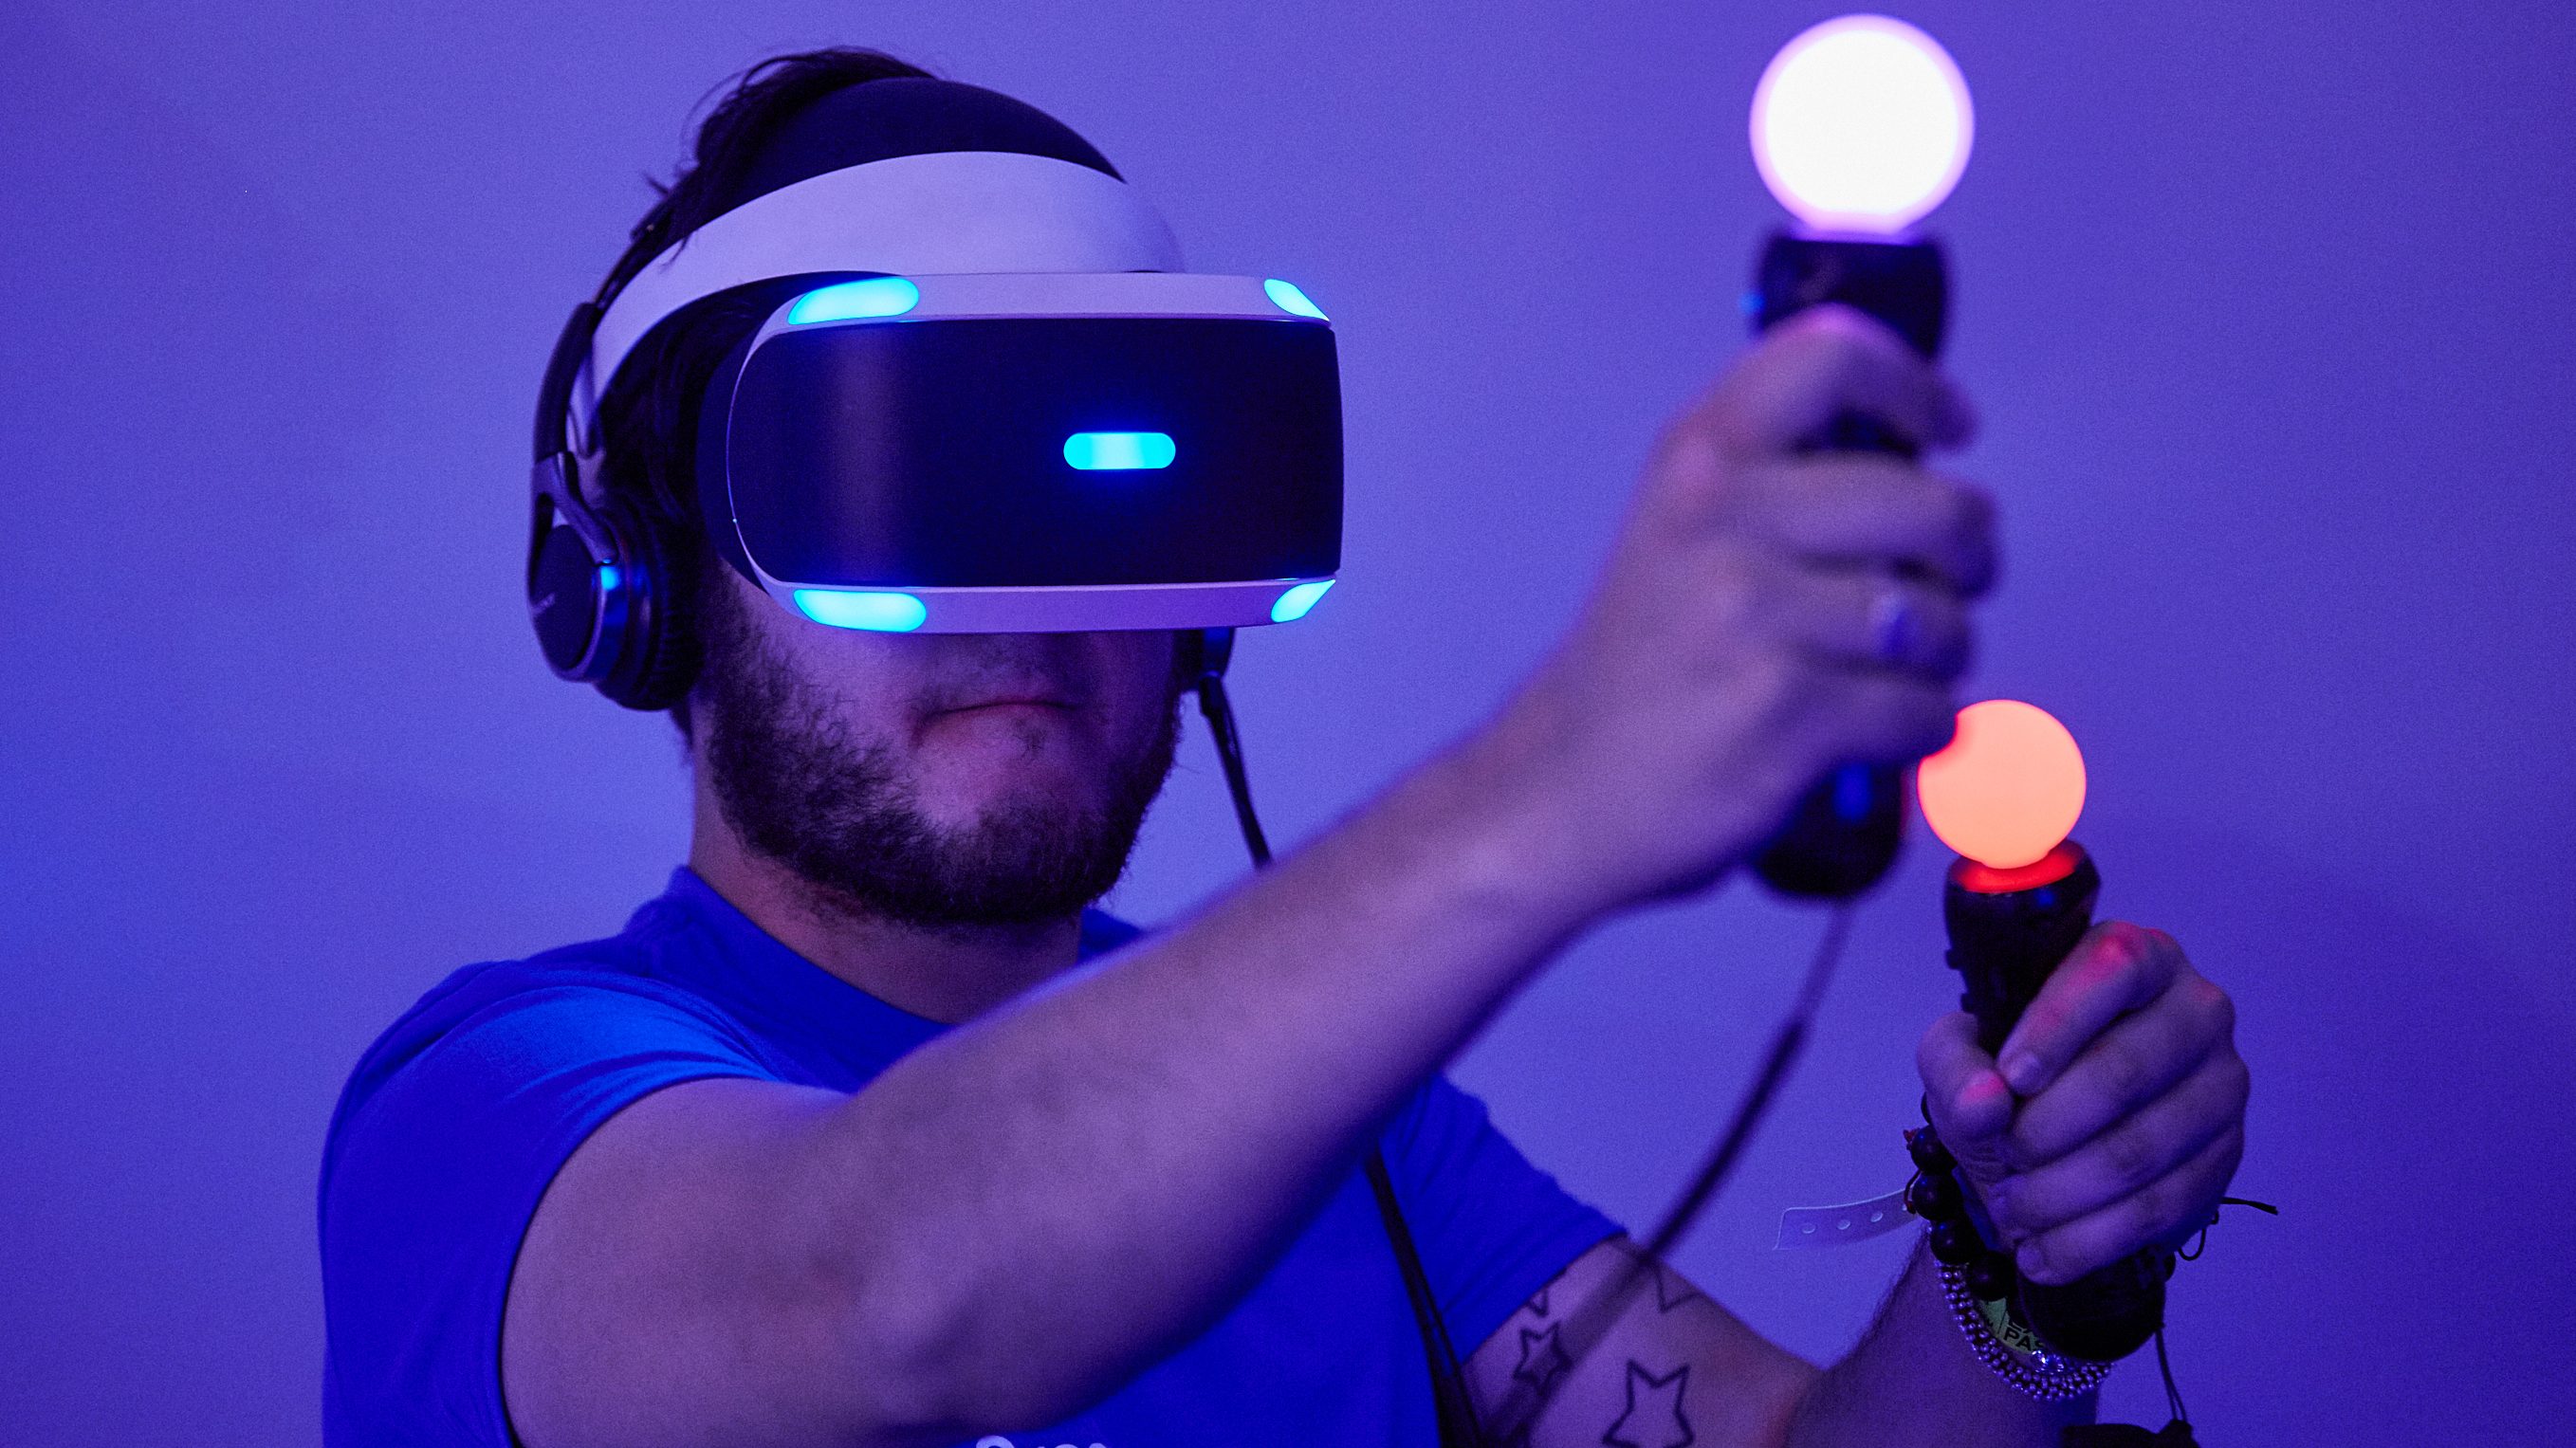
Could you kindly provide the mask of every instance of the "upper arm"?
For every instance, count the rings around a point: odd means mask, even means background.
[[[1435,1075],[1414,1094],[1391,1120],[1380,1144],[1444,1323],[1460,1346],[1484,1339],[1534,1291],[1582,1253],[1619,1232],[1616,1223],[1568,1194],[1552,1177],[1529,1162],[1492,1122],[1482,1101]]]
[[[1629,1269],[1637,1252],[1608,1219],[1566,1194],[1551,1177],[1528,1163],[1491,1123],[1481,1102],[1436,1077],[1392,1124],[1386,1140],[1389,1161],[1442,1313],[1461,1344],[1481,1342],[1462,1366],[1490,1440],[1511,1443],[1542,1388],[1548,1404],[1525,1441],[1534,1445],[1777,1445],[1783,1440],[1790,1414],[1818,1370],[1769,1342],[1668,1268]]]
[[[1819,1370],[1763,1338],[1668,1266],[1644,1261],[1625,1237],[1599,1243],[1519,1308],[1471,1354],[1464,1370],[1480,1417],[1496,1441],[1513,1441],[1513,1429],[1525,1425],[1534,1448],[1606,1443],[1660,1448],[1782,1444],[1799,1399]]]
[[[564,976],[492,990],[409,1033],[398,1028],[363,1061],[332,1127],[321,1187],[321,1236],[328,1333],[325,1408],[331,1442],[429,1441],[564,1448],[590,1441],[671,1442],[683,1423],[740,1443],[725,1412],[770,1390],[761,1376],[807,1362],[814,1335],[782,1330],[830,1281],[813,1273],[830,1258],[791,1247],[815,1221],[794,1174],[840,1094],[788,1085],[728,1021],[686,998],[638,984]],[[602,1408],[664,1408],[643,1432],[595,1415]]]
[[[529,1448],[848,1442],[859,1411],[848,1351],[848,1258],[834,1251],[822,1215],[832,1197],[805,1166],[827,1118],[849,1100],[838,1093],[771,1081],[698,1080],[650,1094],[614,1116],[575,1151],[547,1189],[524,1238],[508,1291],[501,1363],[510,1417]]]

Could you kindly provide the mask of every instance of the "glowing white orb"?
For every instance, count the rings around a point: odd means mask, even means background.
[[[1965,169],[1974,121],[1965,80],[1947,52],[1925,32],[1890,17],[1863,14],[1830,19],[1795,36],[1770,63],[1757,86],[1751,114],[1751,147],[1764,182],[1784,206],[1816,230],[1877,235],[1901,232],[1946,199]]]

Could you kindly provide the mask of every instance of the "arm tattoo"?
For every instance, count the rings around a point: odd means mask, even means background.
[[[1551,1323],[1543,1330],[1524,1327],[1519,1329],[1520,1359],[1512,1374],[1514,1379],[1527,1385],[1535,1394],[1546,1395],[1552,1391],[1557,1378],[1571,1367],[1571,1360],[1561,1344],[1559,1325]]]
[[[1692,1300],[1703,1299],[1705,1295],[1690,1285],[1688,1281],[1660,1261],[1648,1263],[1654,1275],[1659,1312],[1669,1312]]]
[[[1696,1438],[1683,1409],[1690,1368],[1687,1363],[1676,1366],[1670,1373],[1659,1378],[1646,1370],[1641,1363],[1631,1358],[1627,1363],[1625,1411],[1606,1430],[1601,1441],[1612,1448],[1687,1448]]]
[[[1495,1441],[1507,1445],[1525,1444],[1540,1415],[1587,1355],[1609,1335],[1627,1302],[1640,1297],[1651,1279],[1658,1316],[1705,1297],[1684,1278],[1623,1239],[1614,1241],[1620,1262],[1608,1279],[1579,1294],[1566,1285],[1572,1265],[1531,1296],[1506,1324],[1517,1331],[1519,1357],[1502,1396],[1486,1420]],[[1683,1364],[1661,1378],[1648,1373],[1640,1362],[1627,1362],[1627,1408],[1606,1432],[1603,1441],[1613,1448],[1682,1448],[1695,1438],[1682,1406],[1689,1366]]]

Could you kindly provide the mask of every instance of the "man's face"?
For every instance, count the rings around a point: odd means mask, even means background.
[[[1121,873],[1145,813],[1171,767],[1178,724],[1173,635],[1164,632],[998,635],[896,635],[830,628],[789,613],[719,562],[705,588],[707,666],[691,697],[697,755],[728,821],[748,845],[851,907],[909,925],[944,928],[1034,923],[1066,916],[1105,892]]]

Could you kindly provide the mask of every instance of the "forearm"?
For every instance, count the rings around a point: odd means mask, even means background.
[[[1547,897],[1473,745],[1424,769],[1343,825],[1178,927],[956,1031],[901,1061],[838,1112],[814,1141],[813,1180],[841,1185],[839,1206],[820,1227],[846,1261],[854,1314],[872,1320],[854,1339],[886,1345],[906,1360],[875,1365],[928,1392],[923,1415],[951,1429],[1043,1423],[1090,1400],[1204,1324],[1282,1248],[1390,1108],[1456,1048],[1582,921],[1569,897]]]
[[[1977,1360],[1944,1301],[1937,1266],[1919,1245],[1899,1282],[1856,1349],[1812,1381],[1793,1417],[1788,1439],[1791,1448],[1881,1448],[1894,1443],[1935,1448],[2055,1447],[2061,1426],[2093,1421],[2096,1399],[2091,1395],[2055,1404],[2042,1403],[2009,1386]]]

